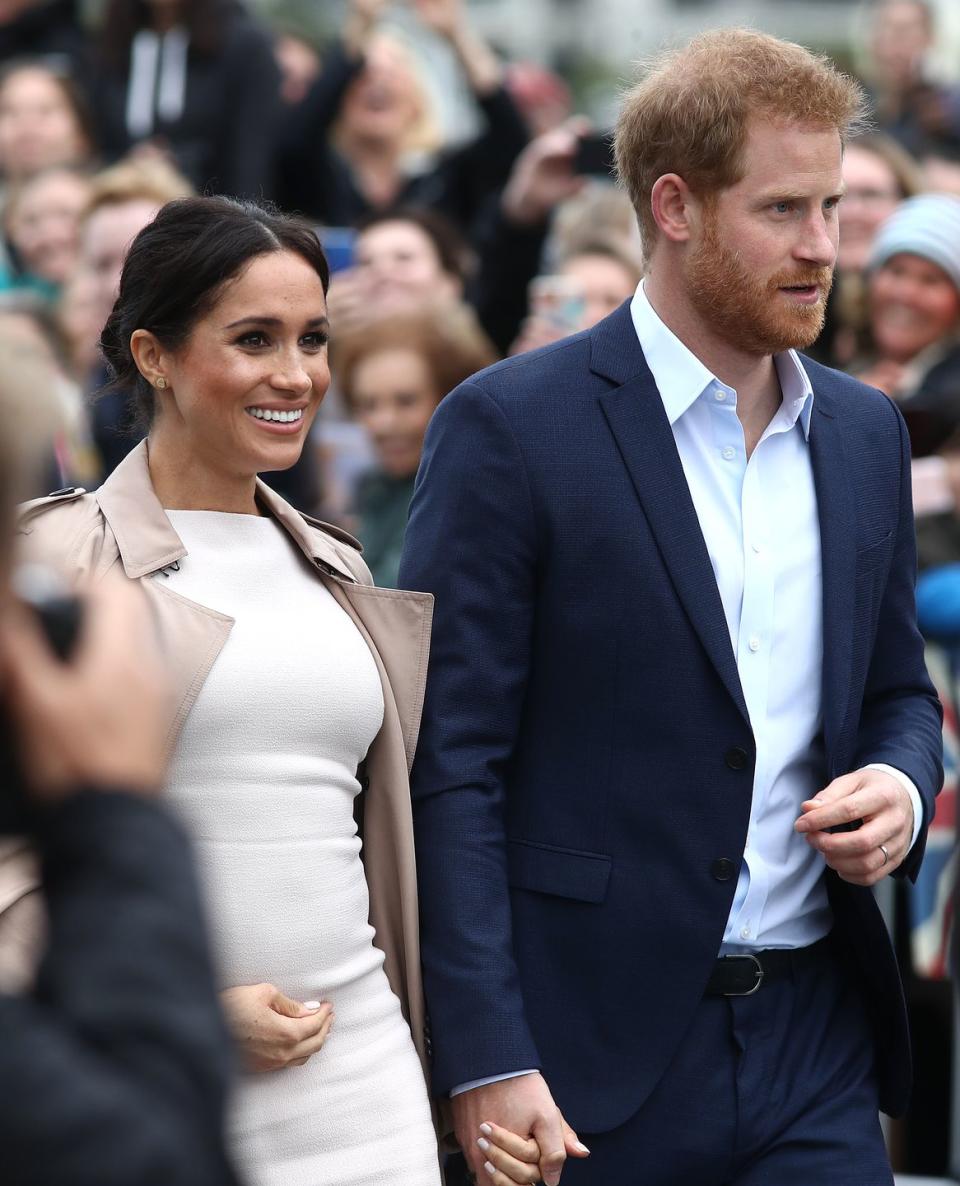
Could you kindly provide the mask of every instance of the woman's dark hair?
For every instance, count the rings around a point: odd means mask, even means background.
[[[99,23],[99,50],[104,61],[114,69],[124,73],[128,70],[131,44],[138,31],[153,27],[150,6],[145,0],[108,0]],[[237,0],[183,0],[180,19],[189,36],[191,49],[205,55],[215,55],[222,47],[232,17],[244,14]]]
[[[357,224],[357,233],[362,234],[367,230],[384,223],[403,222],[415,225],[429,238],[435,249],[443,271],[459,279],[465,285],[474,270],[475,261],[471,247],[454,223],[440,212],[427,207],[405,206],[369,214]]]
[[[326,294],[330,268],[313,228],[303,221],[248,202],[217,196],[184,198],[168,202],[132,242],[123,267],[118,298],[101,334],[100,347],[113,378],[106,390],[128,393],[133,397],[139,423],[148,428],[154,413],[153,389],[136,367],[130,348],[130,338],[136,329],[151,331],[167,350],[176,350],[185,343],[198,320],[214,306],[227,282],[237,277],[254,258],[286,250],[298,255],[317,273]]]

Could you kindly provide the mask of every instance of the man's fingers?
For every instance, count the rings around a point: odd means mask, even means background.
[[[552,1115],[540,1118],[534,1125],[532,1135],[540,1150],[540,1173],[545,1186],[558,1186],[566,1157],[564,1138],[559,1111],[554,1111]]]
[[[795,827],[798,832],[807,833],[856,822],[875,814],[891,804],[885,787],[870,786],[855,790],[839,800],[809,810],[797,820]]]
[[[590,1155],[590,1151],[587,1146],[580,1141],[576,1133],[566,1121],[561,1113],[561,1124],[564,1137],[564,1144],[567,1155],[579,1158],[584,1158]]]

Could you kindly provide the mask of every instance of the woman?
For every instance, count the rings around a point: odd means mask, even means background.
[[[324,70],[285,129],[281,189],[284,206],[305,211],[330,227],[354,225],[369,213],[414,204],[440,210],[467,232],[488,198],[504,186],[513,162],[529,138],[528,130],[505,86],[502,66],[490,47],[470,28],[464,0],[416,0],[409,6],[422,27],[448,45],[463,72],[486,130],[460,147],[443,148],[425,86],[404,43],[383,33],[379,23],[385,0],[350,0],[342,43],[324,55]]]
[[[0,266],[0,291],[10,288],[29,289],[52,302],[76,269],[79,248],[79,229],[81,217],[91,194],[91,184],[87,175],[79,170],[62,166],[56,166],[36,174],[12,189],[4,211],[4,227],[17,267]]]
[[[275,142],[280,110],[280,79],[269,34],[233,0],[109,0],[102,23],[96,73],[91,81],[91,94],[102,147],[109,160],[117,160],[134,147],[171,154],[178,168],[197,189],[247,196],[272,192]]]
[[[247,1068],[235,1098],[229,1134],[241,1176],[254,1186],[343,1186],[386,1182],[435,1186],[440,1174],[421,1060],[427,1054],[417,948],[417,907],[407,771],[415,743],[431,614],[429,596],[375,590],[351,538],[299,515],[255,476],[294,464],[328,383],[326,306],[327,264],[313,232],[301,223],[221,198],[191,198],[169,203],[132,243],[102,346],[118,383],[137,393],[149,433],[97,493],[65,492],[28,508],[22,523],[35,552],[94,578],[117,568],[139,583],[150,602],[178,685],[171,709],[169,799],[192,833],[208,897],[224,1007]],[[362,820],[364,863],[354,814]]]
[[[396,587],[408,511],[427,426],[441,398],[466,378],[496,360],[494,350],[477,325],[471,311],[460,304],[440,308],[422,308],[388,316],[359,331],[336,338],[334,360],[337,381],[350,409],[370,440],[376,456],[376,465],[361,478],[356,497],[357,532],[365,550],[365,558],[378,586]]]
[[[44,169],[60,165],[76,165],[88,161],[92,154],[92,138],[89,118],[82,98],[73,81],[42,62],[20,61],[8,65],[0,74],[0,170],[7,183],[19,181]]]

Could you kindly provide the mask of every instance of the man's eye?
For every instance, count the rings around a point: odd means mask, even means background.
[[[791,203],[787,201],[781,201],[774,204],[774,208],[775,212],[783,214],[788,213],[791,208]]]

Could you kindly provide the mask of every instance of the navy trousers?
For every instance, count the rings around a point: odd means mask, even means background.
[[[638,1113],[618,1129],[602,1133],[578,1133],[592,1153],[585,1161],[567,1160],[561,1186],[814,1186],[892,1186],[893,1178],[880,1130],[874,1070],[874,1037],[858,993],[828,943],[821,958],[780,979],[769,981],[750,997],[704,997],[668,1071]]]

